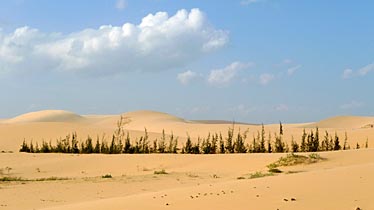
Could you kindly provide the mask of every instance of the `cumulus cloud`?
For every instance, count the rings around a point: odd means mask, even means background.
[[[265,86],[266,85],[267,85],[276,78],[275,77],[273,74],[265,73],[263,74],[261,74],[259,80],[260,84]]]
[[[350,69],[346,69],[343,71],[342,78],[344,79],[348,79],[357,76],[365,76],[371,72],[374,72],[374,63],[367,65],[355,71],[355,70]]]
[[[210,25],[205,15],[197,8],[190,11],[180,9],[175,15],[170,16],[165,12],[159,12],[155,14],[150,14],[143,18],[140,24],[125,23],[121,26],[104,25],[97,29],[87,29],[69,34],[53,33],[44,33],[36,29],[28,27],[19,28],[9,34],[5,34],[0,31],[0,73],[5,73],[17,71],[56,71],[83,72],[94,75],[99,74],[108,75],[121,72],[136,71],[161,71],[179,68],[203,56],[224,46],[228,41],[228,33],[223,30],[219,30]]]
[[[128,3],[124,0],[117,0],[115,7],[119,10],[124,10],[126,8],[127,4]]]
[[[199,75],[195,72],[188,70],[188,71],[181,73],[180,72],[177,76],[177,80],[182,84],[185,85],[189,84],[192,80],[196,79]]]
[[[217,69],[211,70],[211,71],[208,77],[208,83],[212,85],[219,86],[224,86],[229,84],[235,77],[240,70],[245,69],[251,66],[252,64],[250,63],[234,62],[229,65],[221,69]]]

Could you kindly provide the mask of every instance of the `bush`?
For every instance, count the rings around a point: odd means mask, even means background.
[[[307,156],[301,155],[297,155],[293,153],[290,154],[289,153],[286,157],[282,157],[277,161],[268,165],[267,167],[270,169],[274,169],[283,166],[291,166],[301,164],[308,164],[315,163],[323,159],[321,156],[315,153],[312,153]]]
[[[282,171],[280,169],[276,168],[269,168],[268,172],[271,173],[282,173]]]
[[[158,175],[169,174],[164,170],[166,169],[161,169],[163,170],[155,171],[154,170],[154,174]]]
[[[112,175],[110,174],[105,174],[107,175],[103,175],[102,178],[112,178]]]

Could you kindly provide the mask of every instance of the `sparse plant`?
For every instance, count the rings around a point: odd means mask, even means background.
[[[252,172],[249,176],[250,179],[260,178],[268,176],[272,176],[275,174],[271,173],[257,172],[253,173]]]
[[[106,174],[102,176],[102,178],[107,179],[108,178],[112,178],[112,175],[110,174]]]
[[[163,170],[160,170],[156,171],[158,170],[154,171],[155,176],[156,175],[165,175],[169,173],[164,170],[166,169],[161,169]]]

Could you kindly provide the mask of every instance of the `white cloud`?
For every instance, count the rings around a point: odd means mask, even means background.
[[[117,0],[115,7],[119,10],[124,10],[126,8],[127,4],[128,3],[124,0]]]
[[[280,104],[274,107],[275,111],[288,111],[289,109],[289,107],[285,104]]]
[[[292,75],[303,66],[299,65],[296,65],[298,66],[294,66],[287,69],[287,73],[290,77]]]
[[[233,114],[246,115],[250,114],[251,112],[255,112],[257,109],[254,107],[250,107],[243,104],[240,104],[240,105],[233,107],[229,108],[229,111],[233,113]]]
[[[342,109],[356,109],[361,107],[364,106],[364,103],[353,100],[353,101],[350,102],[342,105],[339,107]]]
[[[244,63],[238,62],[234,62],[222,69],[217,69],[211,70],[211,71],[208,77],[208,83],[212,85],[219,86],[223,86],[227,85],[234,79],[238,72],[238,71],[249,67],[254,64],[250,63]]]
[[[0,73],[37,71],[82,72],[92,75],[108,75],[121,72],[136,71],[161,71],[179,68],[211,52],[224,46],[228,41],[228,33],[222,30],[218,30],[212,27],[203,13],[198,9],[192,9],[191,11],[181,10],[174,15],[169,17],[166,12],[159,12],[155,14],[150,14],[143,18],[139,25],[128,23],[118,26],[105,25],[97,29],[87,29],[69,34],[53,33],[43,33],[36,29],[25,27],[16,29],[13,33],[5,34],[0,31]]]
[[[374,63],[370,64],[358,70],[358,74],[361,76],[364,76],[368,74],[369,73],[374,71]]]
[[[343,72],[342,78],[344,79],[348,79],[352,77],[354,72],[353,71],[352,69],[345,69]]]
[[[243,0],[239,3],[244,6],[256,3],[264,1],[265,0]]]
[[[343,71],[342,78],[344,79],[348,79],[357,76],[365,76],[371,72],[374,72],[374,63],[371,63],[355,71],[355,70],[350,69],[346,69]]]
[[[177,78],[181,84],[185,85],[189,84],[192,80],[196,79],[199,75],[195,72],[188,70],[188,71],[181,73],[180,72],[177,76]]]
[[[261,74],[259,80],[261,81],[259,81],[261,85],[267,85],[276,78],[275,77],[273,74],[265,73],[263,74]]]
[[[293,62],[293,60],[289,59],[284,59],[282,62],[282,64],[286,64],[286,65],[294,63]]]

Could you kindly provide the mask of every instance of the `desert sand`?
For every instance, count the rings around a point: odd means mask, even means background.
[[[9,119],[0,119],[0,152],[0,177],[21,177],[20,181],[0,182],[0,209],[69,209],[73,210],[84,209],[240,209],[354,209],[374,209],[373,193],[374,189],[374,141],[374,117],[341,116],[310,123],[298,124],[283,124],[285,141],[291,141],[292,135],[296,141],[300,141],[303,128],[309,130],[319,126],[321,135],[325,130],[331,133],[337,132],[343,141],[345,131],[348,136],[348,142],[353,148],[358,142],[362,147],[368,139],[369,148],[355,149],[345,151],[323,152],[317,153],[324,159],[316,163],[280,167],[283,173],[257,178],[250,178],[250,174],[257,172],[267,173],[267,165],[278,160],[287,154],[225,154],[203,155],[169,154],[118,154],[114,155],[92,154],[30,154],[18,152],[23,140],[38,142],[42,140],[54,140],[75,131],[81,139],[91,136],[110,136],[115,128],[120,115],[82,115],[60,110],[47,110],[25,114]],[[140,137],[146,127],[151,139],[159,138],[163,129],[168,134],[172,133],[179,138],[179,144],[185,143],[187,131],[194,141],[199,136],[204,137],[210,132],[221,132],[225,136],[228,128],[233,124],[222,121],[191,121],[164,113],[149,111],[136,111],[122,114],[130,121],[124,126],[133,138]],[[261,125],[236,123],[234,129],[249,130],[249,140],[261,130]],[[279,124],[265,125],[266,132],[278,132]],[[108,173],[113,178],[101,178]],[[164,169],[165,174],[154,174]]]

